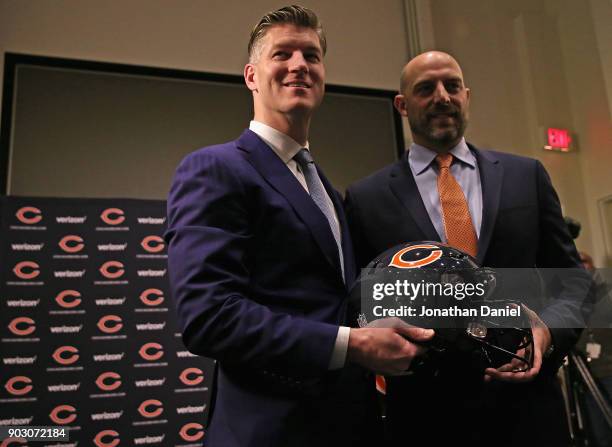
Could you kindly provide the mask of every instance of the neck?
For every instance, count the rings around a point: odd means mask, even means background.
[[[460,138],[449,143],[445,143],[422,138],[418,135],[412,134],[413,139],[414,143],[424,147],[433,151],[439,154],[444,154],[450,152],[461,140],[461,136]]]
[[[296,115],[291,115],[287,114],[271,116],[263,113],[258,113],[256,112],[254,116],[254,120],[261,122],[281,132],[295,140],[299,144],[304,146],[308,140],[310,121],[310,116]]]

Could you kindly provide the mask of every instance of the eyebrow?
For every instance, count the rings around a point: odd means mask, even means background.
[[[291,41],[280,41],[282,42],[278,42],[271,46],[271,51],[275,50],[280,49],[291,47],[298,47]],[[314,45],[310,45],[306,47],[305,46],[304,51],[314,51],[318,53],[322,53],[322,51],[320,47]]]

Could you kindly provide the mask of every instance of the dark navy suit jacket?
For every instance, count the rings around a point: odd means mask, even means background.
[[[326,445],[327,440],[342,438],[340,424],[325,428],[328,411],[337,411],[342,402],[335,385],[343,373],[328,373],[328,367],[339,326],[345,320],[347,287],[355,278],[354,258],[340,197],[320,171],[321,179],[335,206],[341,228],[346,282],[342,278],[337,246],[325,217],[281,159],[252,131],[246,130],[238,139],[230,143],[203,148],[187,156],[178,167],[168,199],[168,229],[167,234],[171,288],[185,344],[191,352],[219,360],[219,370],[211,422],[205,438],[208,446],[251,446]]]
[[[477,160],[480,172],[483,198],[483,212],[477,258],[479,265],[502,268],[580,268],[580,262],[573,242],[562,216],[560,204],[549,177],[541,163],[536,160],[500,152],[478,150],[473,145],[468,145]],[[349,187],[346,198],[346,210],[358,260],[358,265],[363,266],[383,251],[404,242],[425,240],[440,241],[439,237],[427,213],[408,162],[407,154],[402,159]],[[445,407],[452,408],[450,418],[457,420],[458,414],[493,414],[497,423],[490,423],[491,434],[509,434],[508,418],[517,423],[518,439],[529,438],[529,429],[519,416],[526,411],[513,408],[526,405],[535,413],[534,424],[549,421],[559,434],[563,421],[558,392],[551,388],[552,378],[563,358],[575,343],[581,331],[577,328],[584,327],[580,306],[585,293],[583,288],[574,297],[570,286],[546,308],[541,310],[540,315],[550,329],[555,347],[554,354],[546,360],[540,376],[534,383],[521,386],[495,383],[491,385],[484,403],[472,400],[472,407],[456,409],[461,402],[450,404],[452,391],[443,391],[436,412]],[[423,401],[437,402],[432,388],[418,383],[416,392],[424,392],[421,402],[412,388],[414,406],[418,408]],[[504,406],[503,394],[514,405],[508,417],[502,417],[495,405]],[[552,445],[547,433],[543,433],[542,445]],[[453,429],[440,434],[452,437],[457,434]],[[530,396],[534,402],[517,402]],[[457,397],[457,401],[470,401],[466,396]],[[481,392],[471,390],[472,397]],[[476,442],[482,442],[484,438],[475,437]],[[422,413],[427,413],[427,409],[421,408]],[[403,415],[402,420],[412,416]]]

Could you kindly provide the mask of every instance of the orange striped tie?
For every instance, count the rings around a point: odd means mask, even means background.
[[[437,181],[444,226],[448,244],[465,252],[475,257],[477,253],[477,239],[466,198],[460,186],[450,171],[450,166],[453,160],[453,156],[448,153],[444,154],[438,154],[436,158],[439,168],[438,180]]]

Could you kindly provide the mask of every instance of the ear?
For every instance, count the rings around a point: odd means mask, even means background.
[[[251,63],[245,64],[243,76],[244,76],[245,83],[248,89],[252,91],[256,91],[257,89],[255,70],[255,65]]]
[[[407,116],[407,113],[405,100],[404,95],[400,94],[399,94],[395,96],[394,101],[394,106],[399,113],[403,116]]]
[[[468,102],[468,104],[471,96],[471,90],[469,88],[465,88]]]

